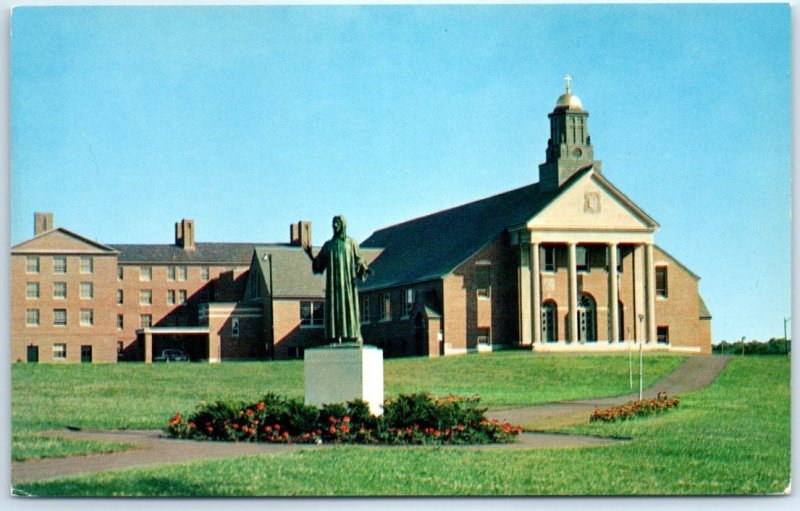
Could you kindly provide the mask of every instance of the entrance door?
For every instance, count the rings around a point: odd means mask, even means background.
[[[421,313],[418,313],[415,319],[415,332],[414,355],[418,356],[422,356],[426,355],[427,333],[427,329],[425,323],[425,319]]]
[[[32,363],[38,363],[39,359],[39,351],[38,346],[27,346],[27,362]]]
[[[596,342],[595,315],[595,307],[594,300],[590,297],[584,294],[581,297],[578,308],[578,339],[582,342]]]
[[[84,363],[91,363],[92,361],[92,346],[90,345],[85,345],[81,346],[81,362]]]

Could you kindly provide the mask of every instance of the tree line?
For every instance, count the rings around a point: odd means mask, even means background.
[[[713,352],[720,354],[743,355],[788,355],[791,350],[791,341],[783,338],[772,338],[766,342],[754,340],[747,342],[740,341],[732,342],[723,341],[716,345],[712,345]]]

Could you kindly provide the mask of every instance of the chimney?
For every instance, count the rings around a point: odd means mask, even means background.
[[[36,212],[34,215],[34,234],[35,236],[47,231],[53,229],[53,214],[49,212]]]
[[[290,225],[290,245],[295,246],[311,246],[312,241],[311,234],[311,221],[300,221]]]
[[[194,228],[194,221],[190,219],[183,219],[179,222],[176,222],[175,227],[175,244],[179,247],[183,248],[186,251],[195,251]]]

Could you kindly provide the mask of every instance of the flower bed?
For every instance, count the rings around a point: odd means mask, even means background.
[[[324,405],[319,408],[303,404],[301,400],[284,398],[273,394],[267,394],[262,400],[251,404],[230,404],[222,402],[200,405],[198,411],[188,417],[176,414],[169,422],[164,431],[171,437],[203,440],[290,443],[404,444],[471,444],[512,442],[521,431],[520,427],[485,419],[485,409],[478,407],[479,398],[450,396],[441,398],[428,394],[401,395],[384,403],[384,414],[378,417],[371,415],[367,403],[361,401]]]
[[[675,397],[669,398],[665,392],[660,392],[656,398],[647,399],[632,401],[622,406],[594,410],[590,418],[590,422],[600,421],[603,422],[609,422],[632,419],[638,417],[647,416],[655,414],[677,407],[680,401],[679,397]]]

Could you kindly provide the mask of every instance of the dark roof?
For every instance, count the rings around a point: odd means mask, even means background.
[[[699,307],[698,309],[699,319],[710,319],[713,317],[712,316],[705,303],[702,297],[698,297],[699,299]]]
[[[312,272],[311,262],[308,256],[301,247],[288,245],[272,245],[255,247],[255,263],[259,266],[264,279],[265,286],[269,288],[270,284],[269,280],[270,264],[268,254],[272,255],[272,284],[274,288],[274,297],[279,298],[304,298],[325,297],[325,281],[324,274],[316,274]],[[362,256],[368,261],[374,259],[381,251],[373,249],[363,249]],[[318,252],[320,248],[314,248],[314,254]]]
[[[126,263],[227,263],[241,265],[249,265],[255,247],[264,244],[250,243],[212,243],[196,243],[194,251],[187,251],[176,245],[130,244],[120,244],[108,245],[112,248],[120,252],[119,262]]]
[[[285,297],[324,297],[325,281],[323,274],[313,275],[310,259],[300,246],[260,246],[255,248],[255,264],[259,265],[261,273],[264,277],[264,284],[269,290],[270,282],[270,264],[268,254],[272,255],[272,284],[274,288],[273,294],[276,298]]]
[[[508,227],[525,223],[548,204],[557,195],[569,187],[567,183],[558,190],[542,191],[537,183],[379,230],[362,243],[361,247],[383,247],[384,251],[371,266],[375,274],[360,287],[365,290],[389,287],[439,278],[451,272],[467,259],[497,237]],[[590,167],[574,175],[569,181],[576,182]]]

